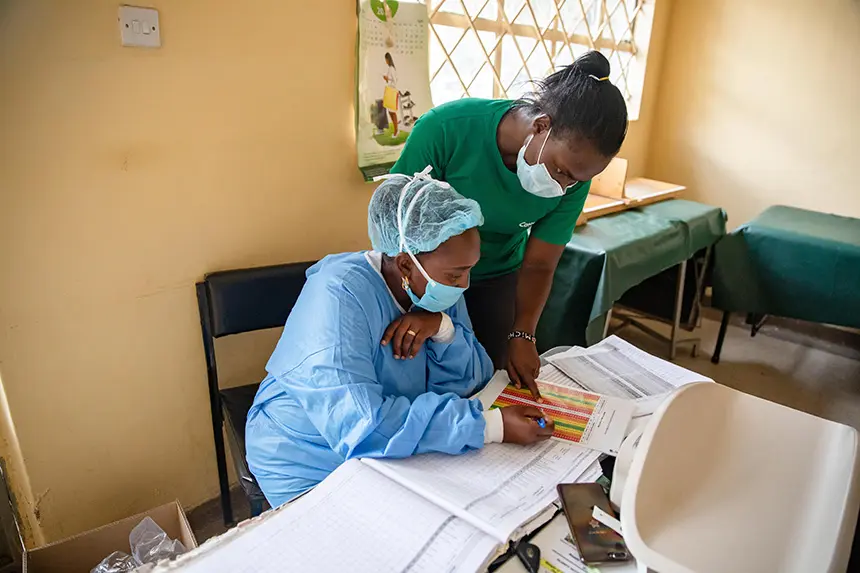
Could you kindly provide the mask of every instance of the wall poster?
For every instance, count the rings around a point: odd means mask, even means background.
[[[356,143],[359,168],[367,180],[387,173],[396,161],[418,117],[432,107],[429,80],[428,25],[429,19],[426,4],[394,0],[360,0],[358,6],[358,32],[356,92]]]

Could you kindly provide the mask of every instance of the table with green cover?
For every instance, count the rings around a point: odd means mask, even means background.
[[[577,229],[565,249],[556,271],[552,288],[536,332],[540,350],[563,345],[588,345],[599,341],[603,333],[606,314],[628,289],[657,274],[690,259],[695,253],[712,245],[725,235],[725,214],[720,208],[686,200],[674,199],[596,219]]]
[[[727,313],[736,312],[758,315],[771,315],[856,328],[860,328],[860,219],[846,217],[784,206],[773,206],[731,233],[717,246],[713,282],[713,305]],[[725,313],[714,361],[719,361],[719,352],[729,316]]]

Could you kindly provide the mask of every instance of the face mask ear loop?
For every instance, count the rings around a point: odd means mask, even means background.
[[[529,134],[529,135],[525,143],[525,149],[527,150],[530,144],[534,137],[534,134]]]
[[[417,199],[427,187],[420,188],[407,207],[405,215],[403,212],[403,204],[407,190],[416,182],[425,179],[417,177],[420,174],[416,174],[416,178],[405,186],[401,193],[398,203],[398,229],[400,236],[400,250],[407,253],[428,282],[435,284],[426,271],[406,244],[404,229],[404,218],[408,220]],[[426,176],[429,172],[429,166],[421,174]]]
[[[542,156],[542,153],[551,133],[552,128],[549,128],[546,139],[545,140],[541,146],[537,160],[537,163],[541,163],[540,162]]]

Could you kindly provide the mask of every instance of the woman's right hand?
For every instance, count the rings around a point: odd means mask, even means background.
[[[531,406],[509,406],[501,408],[504,431],[503,442],[524,445],[528,445],[548,439],[552,436],[554,429],[554,422],[543,414],[538,408]],[[545,427],[541,428],[537,421],[543,417],[546,423]]]

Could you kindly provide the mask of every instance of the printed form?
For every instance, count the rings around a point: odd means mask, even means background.
[[[441,508],[393,482],[358,460],[352,460],[342,465],[319,486],[291,504],[256,522],[251,522],[215,542],[215,546],[206,545],[174,564],[155,571],[180,569],[185,573],[280,573],[284,571],[310,571],[323,570],[374,573],[381,571],[397,571],[414,573],[457,572],[473,572],[481,567],[499,544],[497,540]]]
[[[577,479],[598,459],[599,453],[568,442],[557,440],[549,440],[527,447],[510,444],[491,444],[484,448],[458,456],[450,456],[443,454],[429,454],[396,460],[363,460],[368,464],[395,481],[480,527],[503,543],[516,532],[519,527],[546,509],[557,497],[556,484]]]
[[[633,417],[649,416],[671,392],[684,385],[699,382],[714,382],[711,379],[651,355],[614,335],[589,348],[575,347],[565,352],[549,357],[549,364],[541,369],[540,378],[552,383],[587,390],[604,395],[633,400],[638,404]]]
[[[536,402],[529,389],[507,386],[494,403],[494,407],[502,408],[515,405],[532,406],[542,411],[545,419],[551,419],[554,423],[553,437],[575,443],[587,448],[596,450],[612,455],[617,455],[636,406],[636,402],[626,399],[604,396],[569,386],[549,383],[543,380],[536,380],[542,398],[542,402]]]

